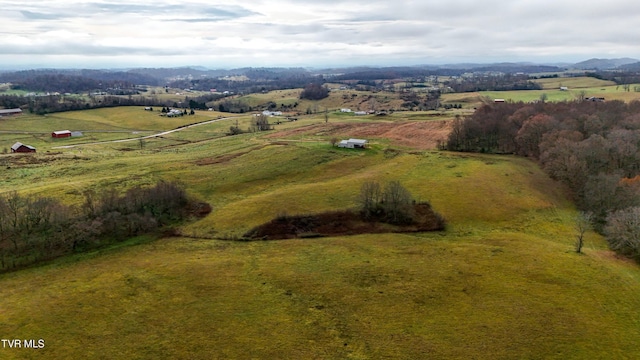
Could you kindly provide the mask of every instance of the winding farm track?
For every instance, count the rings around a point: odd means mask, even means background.
[[[111,143],[119,143],[136,141],[153,138],[159,137],[176,132],[184,130],[190,128],[222,121],[227,120],[233,119],[236,117],[224,117],[191,124],[187,125],[184,125],[174,129],[150,135],[139,137],[123,139],[107,141],[95,142],[79,144],[62,146],[52,147],[52,149],[65,149],[78,147],[83,146],[104,144]]]

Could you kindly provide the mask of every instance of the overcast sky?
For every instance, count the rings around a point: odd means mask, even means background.
[[[119,67],[161,67],[197,65],[213,68],[280,66],[405,65],[470,62],[485,63],[500,61],[575,62],[593,58],[640,57],[640,34],[636,27],[640,22],[640,1],[622,0],[593,1],[589,0],[353,0],[268,0],[234,1],[199,0],[180,1],[160,0],[96,1],[84,0],[0,0],[0,68],[51,67],[114,68]]]

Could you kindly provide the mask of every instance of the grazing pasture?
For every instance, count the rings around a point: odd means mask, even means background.
[[[490,91],[462,93],[451,93],[442,95],[442,104],[447,103],[451,104],[458,103],[463,104],[463,108],[469,108],[478,107],[484,102],[491,102],[495,99],[505,99],[506,101],[521,102],[532,102],[539,101],[543,95],[546,97],[545,101],[555,102],[562,101],[574,101],[580,99],[583,95],[585,98],[594,97],[603,97],[607,100],[618,100],[628,102],[635,100],[640,100],[640,92],[635,91],[637,87],[639,89],[640,84],[630,84],[628,92],[623,86],[616,85],[612,82],[588,77],[571,77],[567,78],[550,78],[531,80],[542,85],[543,90]],[[569,90],[560,90],[560,87],[567,87]]]
[[[573,252],[575,209],[562,187],[543,173],[535,163],[519,157],[441,152],[430,145],[443,120],[424,113],[401,113],[381,118],[331,117],[328,124],[320,114],[277,126],[275,131],[223,136],[235,118],[148,140],[142,148],[135,143],[104,144],[54,150],[55,143],[42,138],[37,155],[0,155],[3,193],[10,190],[58,198],[70,204],[82,203],[82,190],[154,184],[161,179],[183,183],[188,192],[213,205],[213,212],[206,217],[177,229],[182,236],[162,238],[151,236],[135,238],[111,248],[78,254],[33,268],[0,275],[0,332],[6,338],[46,340],[44,349],[0,349],[1,359],[42,358],[301,358],[502,359],[525,358],[576,359],[620,359],[640,357],[640,270],[637,265],[613,256],[600,236],[589,231],[583,255]],[[234,241],[251,228],[284,213],[292,215],[353,208],[362,182],[399,180],[419,201],[428,201],[447,219],[446,231],[433,233],[383,234],[250,242]],[[63,114],[52,118],[68,129],[94,128],[157,131],[177,126],[141,110],[115,108]],[[357,137],[364,133],[371,144],[367,150],[339,149],[328,142],[335,136]],[[51,116],[24,118],[29,131],[39,132],[38,122],[46,123]],[[3,144],[11,141],[7,136],[27,136],[2,134]],[[248,125],[249,116],[237,119]],[[411,136],[420,128],[424,136]]]
[[[592,77],[568,77],[548,78],[536,79],[532,81],[541,85],[544,90],[553,89],[560,89],[560,87],[566,87],[570,89],[598,88],[599,87],[615,86],[615,83],[612,81],[603,80]]]

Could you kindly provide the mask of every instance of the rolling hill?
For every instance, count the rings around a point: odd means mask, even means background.
[[[58,197],[69,203],[80,203],[82,189],[152,184],[159,179],[180,181],[188,192],[212,204],[215,210],[204,219],[180,227],[181,237],[132,239],[116,247],[76,255],[33,268],[0,275],[0,331],[6,339],[44,339],[44,349],[0,349],[1,358],[263,358],[540,359],[619,359],[640,357],[637,340],[640,336],[640,270],[637,265],[612,255],[601,236],[588,232],[584,255],[573,252],[575,208],[562,189],[527,158],[435,151],[429,131],[441,131],[448,118],[419,113],[384,116],[353,117],[332,115],[326,124],[323,114],[304,116],[271,132],[224,136],[233,119],[146,141],[144,148],[129,144],[101,144],[54,151],[55,144],[42,140],[40,153],[32,157],[1,155],[6,189]],[[449,222],[443,233],[383,234],[257,242],[236,241],[245,231],[283,213],[298,214],[353,208],[362,182],[398,180],[419,200],[428,200]],[[126,117],[120,108],[61,114],[55,120],[75,129],[94,127],[158,130],[167,126],[160,117]],[[365,151],[333,148],[328,141],[333,137],[358,137],[364,134],[372,143]],[[0,123],[0,130],[13,129],[19,118]],[[43,117],[29,120],[35,131]],[[237,118],[246,124],[251,116]],[[412,136],[420,128],[423,136]]]

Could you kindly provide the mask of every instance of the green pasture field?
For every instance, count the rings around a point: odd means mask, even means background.
[[[309,109],[319,112],[324,112],[326,108],[330,111],[334,111],[344,108],[349,108],[354,111],[361,110],[367,111],[374,107],[385,109],[400,109],[402,102],[397,93],[383,92],[385,91],[374,93],[364,91],[348,90],[343,90],[331,91],[328,97],[324,99],[315,101],[312,100],[300,99],[301,89],[293,89],[291,90],[279,90],[273,91],[263,94],[252,94],[234,98],[233,101],[242,101],[248,105],[254,107],[264,105],[272,101],[278,105],[276,106],[298,104],[298,106],[291,111],[296,112],[304,113]]]
[[[557,102],[560,101],[573,101],[578,99],[583,90],[586,97],[603,97],[607,100],[619,100],[627,102],[635,100],[640,100],[640,92],[634,92],[633,87],[638,85],[633,83],[631,86],[632,91],[627,92],[620,86],[605,86],[601,87],[577,89],[564,91],[559,90],[538,90],[516,91],[492,92],[480,92],[479,94],[493,99],[500,98],[510,101],[519,102],[529,102],[539,100],[543,93],[547,95],[547,101]]]
[[[9,148],[17,141],[33,146],[40,151],[52,150],[54,147],[104,141],[141,137],[177,128],[184,125],[215,119],[229,115],[213,111],[196,111],[194,115],[188,115],[170,118],[161,116],[160,108],[154,108],[154,111],[145,111],[143,107],[127,107],[107,108],[59,113],[50,114],[43,116],[28,114],[0,119],[0,149]],[[51,133],[58,130],[82,131],[83,137],[57,139],[51,138]],[[228,130],[228,125],[225,130],[216,132],[218,137]]]
[[[603,97],[607,100],[617,100],[628,102],[636,100],[640,100],[640,92],[635,92],[634,88],[640,85],[640,84],[630,84],[630,91],[625,91],[623,87],[618,85],[610,81],[601,80],[589,77],[570,77],[566,78],[557,78],[537,79],[532,81],[539,83],[543,86],[543,90],[494,91],[473,92],[465,93],[453,93],[443,94],[441,98],[443,104],[454,104],[459,103],[463,105],[463,108],[474,108],[480,106],[486,102],[493,102],[494,99],[505,99],[506,101],[521,102],[530,102],[539,101],[542,95],[546,93],[547,99],[545,100],[550,102],[573,101],[578,100],[584,91],[585,97]],[[569,89],[565,91],[560,90],[560,86],[565,86]]]
[[[622,86],[612,85],[598,87],[578,88],[570,88],[566,91],[562,91],[558,89],[538,90],[498,91],[489,91],[465,93],[461,93],[443,94],[442,99],[443,103],[456,103],[461,102],[466,103],[465,107],[473,106],[474,107],[480,106],[484,102],[493,102],[494,99],[503,99],[514,102],[532,102],[539,101],[542,95],[546,93],[547,99],[545,100],[551,102],[574,101],[580,98],[582,91],[586,97],[603,97],[607,100],[618,100],[628,102],[635,100],[640,100],[640,92],[635,92],[634,87],[640,84],[632,84],[629,91],[625,91]]]
[[[553,89],[558,89],[563,86],[572,89],[592,88],[612,86],[615,86],[615,82],[611,81],[603,80],[591,77],[559,77],[557,78],[550,78],[536,79],[532,81],[541,85],[544,90]]]
[[[81,202],[83,190],[153,184],[160,179],[181,182],[191,195],[210,203],[214,210],[209,216],[179,228],[184,237],[158,239],[139,237],[112,248],[72,256],[37,267],[0,275],[0,332],[5,339],[45,339],[44,349],[0,349],[0,358],[178,358],[201,359],[221,358],[434,359],[630,359],[640,357],[640,271],[638,265],[613,256],[601,236],[588,232],[584,255],[573,252],[575,209],[561,186],[547,177],[535,163],[521,157],[391,149],[384,139],[372,139],[369,150],[332,148],[323,132],[300,139],[296,134],[273,137],[273,132],[207,138],[206,133],[217,134],[236,122],[232,119],[146,141],[144,148],[135,148],[136,143],[106,144],[58,150],[47,155],[0,155],[3,193],[10,190],[59,198],[72,205]],[[399,180],[418,200],[427,200],[449,221],[445,231],[434,233],[363,235],[316,239],[251,242],[220,240],[239,238],[248,229],[283,213],[293,214],[353,208],[362,182]],[[88,119],[111,126],[150,128],[166,126],[143,117],[137,120],[115,111],[100,113],[59,114],[66,121]],[[289,127],[323,124],[320,114],[289,123]],[[428,115],[413,114],[411,120],[431,120]],[[383,121],[407,121],[398,114]]]

